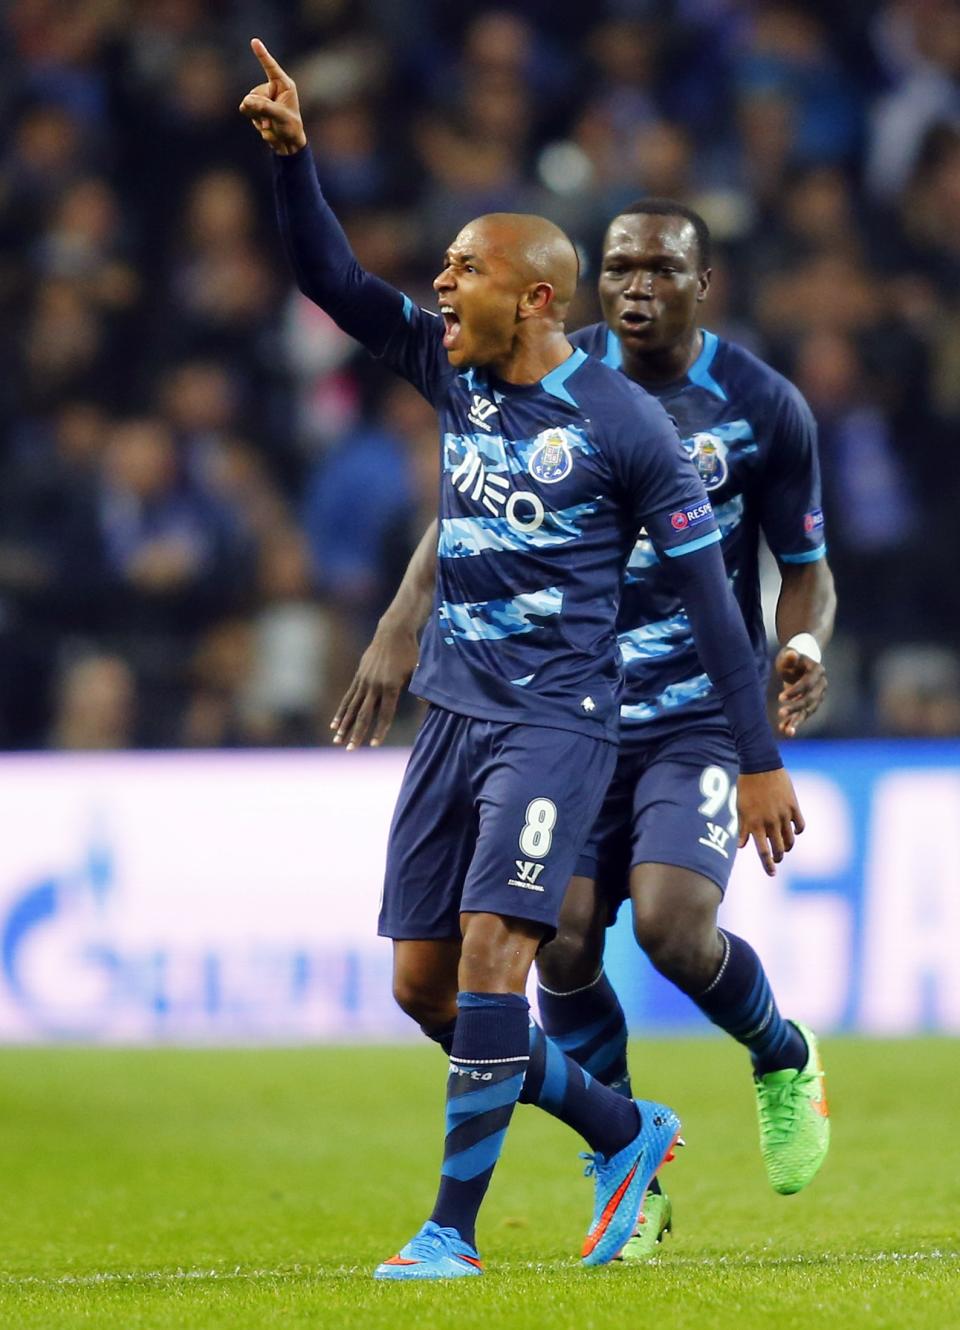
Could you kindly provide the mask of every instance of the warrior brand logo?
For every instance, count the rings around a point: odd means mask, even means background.
[[[486,509],[495,516],[505,515],[508,523],[516,532],[527,533],[538,530],[544,521],[545,507],[538,495],[529,491],[510,491],[510,483],[505,477],[488,471],[479,453],[471,449],[451,475],[451,482],[459,492],[481,502]]]
[[[586,696],[580,703],[582,709],[588,713],[592,713],[596,708],[596,704],[591,696]]]
[[[509,885],[543,893],[544,887],[538,884],[538,880],[543,870],[543,863],[536,863],[525,860],[516,860],[517,877],[507,881]]]
[[[573,460],[565,429],[556,427],[542,432],[535,441],[538,445],[531,456],[528,468],[530,475],[544,484],[551,484],[559,482],[568,476],[572,470]]]
[[[725,859],[729,858],[726,847],[730,837],[730,832],[722,826],[708,821],[707,826],[707,837],[700,837],[698,843],[716,851]]]
[[[494,426],[488,423],[490,417],[496,414],[498,409],[496,405],[481,395],[474,392],[471,405],[467,418],[474,424],[485,431],[490,432]]]

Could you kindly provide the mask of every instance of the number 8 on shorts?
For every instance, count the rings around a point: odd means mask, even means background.
[[[553,830],[557,819],[556,805],[549,798],[537,797],[529,803],[526,812],[526,820],[519,838],[520,849],[527,858],[537,859],[545,857],[550,851]]]

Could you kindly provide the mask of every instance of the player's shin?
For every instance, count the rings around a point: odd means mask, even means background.
[[[431,1220],[441,1227],[455,1229],[463,1241],[474,1246],[476,1218],[499,1155],[505,1134],[522,1086],[528,1061],[528,1005],[525,998],[511,994],[481,994],[462,992],[458,995],[458,1014],[451,1053],[447,1092],[446,1135],[440,1186]]]
[[[559,991],[538,983],[538,1000],[543,1031],[565,1054],[591,1074],[594,1078],[628,1099],[633,1098],[627,1063],[627,1025],[619,999],[603,969],[590,984],[567,991]]]
[[[724,954],[717,975],[704,992],[689,995],[712,1022],[725,1030],[749,1050],[757,1075],[788,1069],[798,1069],[804,1066],[808,1056],[806,1044],[793,1023],[784,1019],[778,1008],[760,959],[751,946],[736,935],[720,930],[724,945]]]
[[[584,1138],[591,1148],[609,1157],[624,1147],[636,1134],[638,1127],[638,1111],[635,1103],[601,1084],[562,1051],[534,1022],[530,1024],[530,1057],[519,1102],[534,1104],[564,1122]]]

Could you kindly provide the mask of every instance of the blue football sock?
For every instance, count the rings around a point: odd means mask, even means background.
[[[749,1049],[756,1075],[804,1066],[808,1057],[806,1042],[792,1023],[781,1016],[759,957],[746,941],[721,929],[719,934],[724,941],[724,955],[717,975],[706,991],[691,997],[713,1023],[721,1027]]]
[[[460,992],[447,1088],[446,1135],[440,1186],[431,1219],[439,1225],[456,1229],[463,1240],[475,1247],[475,1221],[498,1158],[512,1113],[520,1092],[529,1058],[529,1006],[524,996]]]
[[[629,1099],[633,1097],[627,1063],[627,1026],[620,1002],[603,969],[589,985],[567,992],[556,992],[538,984],[538,993],[541,1024],[546,1035],[575,1062],[584,1068],[597,1080]]]
[[[582,1136],[593,1150],[601,1152],[608,1158],[627,1145],[639,1130],[639,1116],[635,1103],[603,1085],[563,1052],[534,1022],[530,1023],[530,1057],[519,1102],[534,1104],[561,1120]]]

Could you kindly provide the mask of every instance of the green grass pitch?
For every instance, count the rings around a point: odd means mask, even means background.
[[[746,1056],[726,1040],[637,1041],[631,1049],[635,1084],[679,1108],[689,1146],[665,1172],[676,1210],[676,1228],[660,1259],[645,1267],[579,1268],[576,1255],[591,1210],[591,1184],[580,1176],[579,1143],[566,1129],[530,1107],[518,1109],[481,1221],[479,1238],[488,1273],[482,1278],[429,1286],[376,1284],[369,1270],[407,1239],[430,1211],[442,1142],[443,1056],[428,1046],[277,1050],[0,1050],[0,1326],[3,1330],[296,1329],[327,1330],[607,1330],[743,1330],[816,1326],[831,1330],[949,1330],[960,1325],[960,1204],[958,1043],[944,1039],[880,1042],[835,1038],[824,1043],[834,1130],[832,1153],[815,1183],[799,1197],[778,1198],[769,1189],[760,1163]]]

